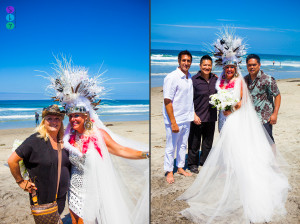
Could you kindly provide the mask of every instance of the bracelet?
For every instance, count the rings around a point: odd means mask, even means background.
[[[15,182],[18,184],[19,184],[25,180],[23,179],[20,180]]]
[[[27,181],[25,186],[24,191],[26,191],[26,187],[27,187],[29,181]]]
[[[149,158],[150,158],[150,153],[148,152],[142,152],[142,156],[141,154],[142,158],[146,159]]]
[[[235,106],[232,106],[231,108],[231,112],[235,112],[236,110]]]

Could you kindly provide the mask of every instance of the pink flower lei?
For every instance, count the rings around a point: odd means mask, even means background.
[[[235,80],[234,80],[230,82],[225,86],[225,89],[234,88],[235,82]],[[225,79],[223,79],[223,76],[219,86],[221,89],[224,87]]]
[[[82,135],[79,137],[82,143],[82,153],[85,154],[87,152],[89,144],[91,141],[94,144],[95,148],[98,152],[102,158],[103,158],[101,150],[99,146],[98,145],[98,138],[93,134],[89,135]],[[70,136],[69,143],[75,147],[75,141],[76,143],[75,134],[71,135]]]

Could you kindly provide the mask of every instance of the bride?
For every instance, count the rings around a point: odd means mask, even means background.
[[[285,205],[289,188],[289,184],[287,178],[283,173],[281,169],[285,164],[278,152],[274,153],[275,148],[274,144],[262,126],[256,114],[246,85],[240,71],[238,65],[241,61],[240,57],[245,55],[245,46],[241,44],[241,39],[234,36],[234,32],[229,32],[225,30],[214,44],[217,65],[223,65],[223,71],[216,84],[218,91],[223,90],[232,91],[233,95],[240,100],[232,109],[232,111],[220,111],[220,138],[210,153],[205,163],[195,181],[188,190],[177,199],[184,200],[191,206],[180,213],[195,223],[226,223],[235,224],[265,222],[273,221],[281,216],[286,214]]]
[[[102,94],[103,88],[99,86],[97,78],[89,78],[87,69],[83,67],[77,67],[73,65],[71,60],[68,62],[64,57],[62,62],[57,59],[54,76],[49,77],[51,84],[48,86],[55,91],[54,99],[60,102],[65,109],[70,121],[65,131],[64,140],[65,147],[69,152],[69,157],[72,164],[68,203],[73,224],[94,224],[98,223],[105,224],[117,224],[121,223],[132,224],[140,224],[149,222],[149,173],[149,160],[143,160],[149,158],[148,147],[140,143],[129,140],[116,135],[105,126],[99,118],[95,110],[100,101],[95,103],[94,101]]]

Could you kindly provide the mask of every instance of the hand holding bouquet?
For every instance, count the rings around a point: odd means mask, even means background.
[[[213,105],[213,108],[217,108],[219,110],[230,110],[238,103],[238,99],[235,98],[233,94],[233,91],[223,90],[221,90],[217,93],[212,95],[211,94],[209,103]]]

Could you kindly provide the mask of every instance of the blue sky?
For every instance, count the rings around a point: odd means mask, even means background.
[[[62,53],[71,57],[76,65],[88,67],[91,74],[96,74],[103,63],[100,73],[107,70],[103,77],[106,81],[104,85],[111,90],[107,98],[114,99],[149,99],[149,0],[112,0],[108,1],[86,0],[66,0],[62,1],[54,0],[49,1],[31,0],[0,0],[0,9],[0,100],[11,99],[50,99],[46,93],[45,88],[49,83],[34,70],[41,70],[52,74],[51,65],[54,61],[53,55],[58,55]],[[16,7],[16,27],[11,30],[6,29],[6,7],[10,5]]]
[[[191,0],[186,2],[177,0],[151,0],[151,49],[163,49],[180,50],[184,49],[193,50],[207,50],[206,44],[210,44],[216,39],[216,35],[220,27],[228,25],[236,27],[236,34],[244,38],[249,46],[248,52],[255,53],[290,55],[300,55],[300,18],[299,13],[300,5],[300,1],[295,0],[293,1],[289,0],[281,1],[276,0],[270,1],[221,1],[217,0],[211,1],[203,1]]]

